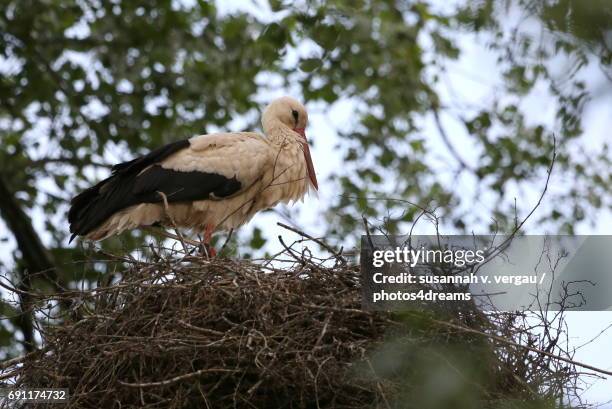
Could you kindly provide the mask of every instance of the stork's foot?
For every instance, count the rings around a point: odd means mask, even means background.
[[[215,227],[211,224],[206,224],[204,232],[204,239],[202,243],[201,252],[206,255],[210,258],[216,257],[217,253],[216,251],[210,244]]]

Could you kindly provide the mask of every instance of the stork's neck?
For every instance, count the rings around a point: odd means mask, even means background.
[[[285,124],[278,120],[272,120],[267,123],[263,124],[264,132],[268,139],[273,143],[277,144],[281,144],[289,142],[299,142],[301,137],[295,131]]]

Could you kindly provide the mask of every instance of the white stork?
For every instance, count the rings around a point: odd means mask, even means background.
[[[272,102],[265,110],[262,117],[263,135],[251,132],[221,133],[202,135],[166,145],[138,158],[113,166],[111,176],[73,198],[68,215],[72,237],[82,236],[90,240],[101,240],[129,229],[156,224],[197,229],[204,232],[204,244],[209,248],[213,231],[237,228],[250,220],[258,211],[272,207],[280,203],[301,200],[310,188],[319,189],[305,133],[308,117],[304,105],[289,97],[282,97]]]

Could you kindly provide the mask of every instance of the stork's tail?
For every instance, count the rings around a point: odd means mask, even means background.
[[[84,191],[72,199],[71,203],[71,207],[68,213],[68,220],[70,225],[71,241],[77,236],[85,236],[89,239],[94,240],[101,240],[109,236],[108,232],[93,232],[117,211],[126,206],[126,198],[131,187],[129,181],[123,180],[115,174],[94,186]]]

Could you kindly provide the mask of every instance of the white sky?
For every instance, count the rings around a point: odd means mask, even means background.
[[[313,104],[307,104],[310,112],[309,138],[315,141],[313,155],[320,185],[319,200],[311,196],[304,203],[295,205],[300,210],[296,223],[308,233],[321,236],[325,230],[324,221],[321,215],[337,191],[328,177],[336,169],[342,166],[341,157],[334,148],[338,141],[337,125],[350,124],[355,106],[352,101],[340,101],[324,112]],[[448,66],[448,75],[438,90],[446,104],[451,105],[459,99],[462,103],[485,105],[490,102],[501,79],[494,55],[485,48],[482,38],[467,34],[456,37],[462,51],[460,60]],[[599,99],[588,106],[584,118],[584,128],[588,148],[596,152],[600,143],[605,140],[610,141],[609,131],[612,127],[609,101]],[[574,312],[567,316],[571,340],[575,346],[581,345],[595,336],[612,322],[612,312],[591,313],[585,312]],[[577,351],[574,359],[612,371],[612,331],[608,331],[596,340]],[[546,90],[537,86],[535,91],[520,102],[531,120],[553,121],[555,107],[552,99]],[[221,13],[231,13],[238,10],[248,10],[264,21],[275,19],[264,1],[233,0],[217,4]],[[462,157],[468,159],[475,153],[470,147],[470,138],[465,133],[465,128],[449,117],[442,117],[447,131]],[[258,225],[270,239],[282,234],[290,243],[292,234],[276,226],[276,221],[285,221],[276,213],[269,213],[258,216],[243,230],[248,231]],[[608,403],[601,407],[612,408],[612,379],[593,381],[584,396],[592,403]],[[602,210],[598,215],[600,223],[593,227],[584,222],[577,227],[578,234],[612,234],[612,212]],[[430,117],[423,125],[428,144],[440,157],[450,157],[434,126]],[[529,191],[517,191],[517,195],[524,201],[535,203],[540,190],[535,187]],[[13,240],[0,244],[0,260],[8,260],[15,245]],[[595,68],[585,72],[585,78],[592,87],[603,79]],[[31,215],[37,232],[44,232],[44,215],[40,210]],[[546,233],[546,227],[534,224],[533,220],[524,227],[529,234]],[[262,93],[258,98],[263,104],[276,96],[292,92],[288,90],[271,93]],[[482,202],[474,204],[474,211],[492,207],[485,197]],[[272,253],[281,246],[274,239],[265,247]],[[551,188],[565,182],[552,175]],[[432,232],[423,224],[417,230],[418,234]],[[242,121],[235,121],[228,129],[240,129]],[[470,189],[470,185],[466,183],[458,188]],[[48,235],[41,233],[43,240],[49,241]],[[6,229],[4,223],[0,220],[0,229]],[[446,8],[445,2],[440,0],[440,4]],[[477,234],[479,226],[474,226]]]

